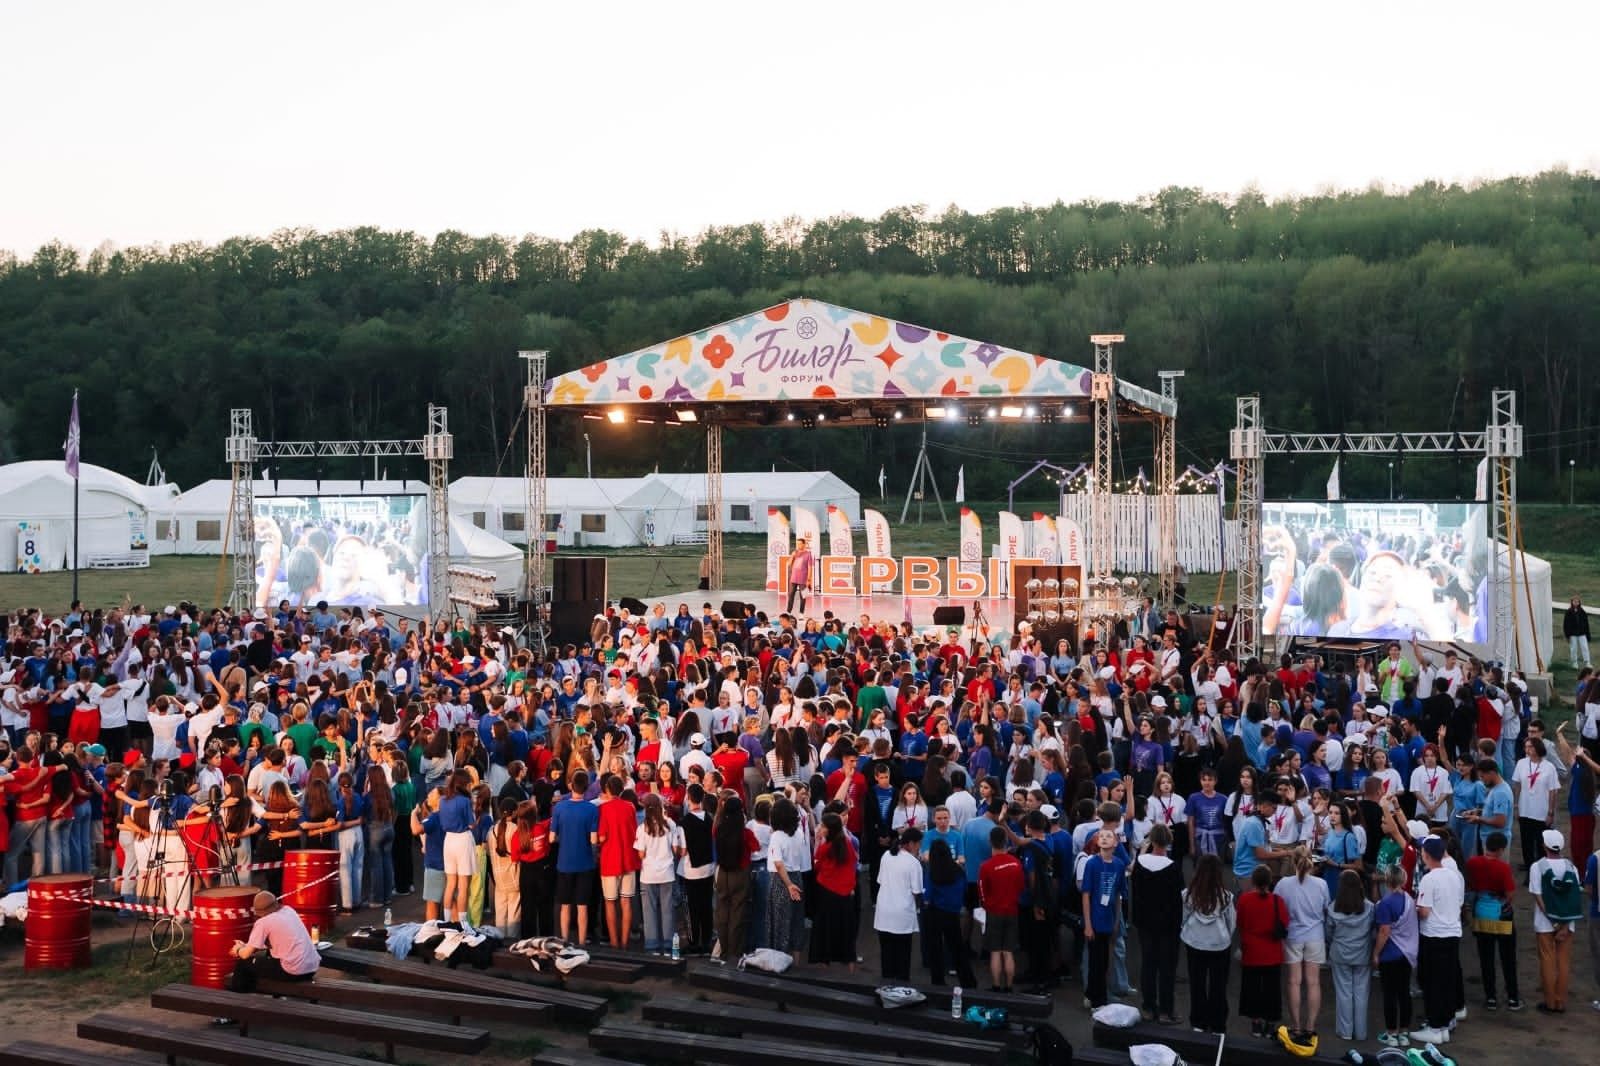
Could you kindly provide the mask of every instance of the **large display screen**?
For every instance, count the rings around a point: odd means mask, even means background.
[[[1263,505],[1262,524],[1264,635],[1349,637],[1367,639],[1484,641],[1486,626],[1482,616],[1488,565],[1484,504],[1475,503],[1393,502],[1270,502]]]
[[[272,609],[286,599],[291,606],[314,605],[322,600],[334,606],[423,605],[427,597],[428,508],[425,495],[367,496],[301,496],[255,497],[254,512],[257,555],[257,605]]]

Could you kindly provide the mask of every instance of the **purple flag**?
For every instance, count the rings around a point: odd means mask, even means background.
[[[75,390],[73,400],[67,439],[64,446],[66,473],[76,481],[79,477],[81,437],[77,391]]]

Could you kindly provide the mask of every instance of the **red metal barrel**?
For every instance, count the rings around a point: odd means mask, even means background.
[[[88,967],[91,961],[90,928],[92,882],[90,874],[62,874],[34,877],[29,880],[25,936],[24,969],[75,969]]]
[[[339,898],[339,853],[335,850],[302,850],[285,852],[281,902],[297,911],[308,932],[316,926],[325,934],[331,933]]]
[[[258,889],[251,885],[218,887],[196,892],[193,902],[194,916],[192,927],[193,951],[191,983],[196,986],[225,990],[235,962],[229,951],[235,941],[247,940],[253,923],[251,902]]]

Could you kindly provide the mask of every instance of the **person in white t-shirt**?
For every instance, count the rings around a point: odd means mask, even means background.
[[[153,760],[176,760],[180,754],[176,742],[176,735],[185,718],[185,710],[169,697],[162,696],[151,709],[149,723],[152,733],[152,745],[151,756]]]
[[[1531,737],[1523,742],[1524,757],[1517,761],[1512,777],[1512,783],[1517,792],[1518,831],[1521,838],[1524,867],[1529,868],[1540,858],[1540,836],[1544,830],[1554,828],[1555,810],[1552,798],[1559,787],[1559,773],[1555,765],[1546,758],[1547,748],[1543,739]]]
[[[297,684],[305,684],[309,679],[317,666],[318,656],[312,649],[312,638],[308,633],[300,637],[298,650],[289,657],[294,668]]]
[[[1416,799],[1416,811],[1417,817],[1433,826],[1448,824],[1451,815],[1453,787],[1451,783],[1449,771],[1439,765],[1439,748],[1429,743],[1423,750],[1422,763],[1411,772],[1410,791]]]
[[[1543,998],[1537,1009],[1544,1014],[1559,1014],[1565,1011],[1571,967],[1571,949],[1576,927],[1576,921],[1553,921],[1548,912],[1544,898],[1544,877],[1547,872],[1558,880],[1569,874],[1580,880],[1582,876],[1572,862],[1562,856],[1564,838],[1559,831],[1549,829],[1540,834],[1544,855],[1532,865],[1529,875],[1529,889],[1535,901],[1534,928],[1538,942],[1541,983]]]
[[[644,819],[635,837],[634,846],[640,857],[639,881],[644,925],[644,951],[663,955],[670,950],[672,933],[675,929],[672,891],[676,881],[676,863],[685,852],[681,829],[666,815],[660,795],[649,794],[644,797]]]
[[[1422,842],[1421,858],[1427,870],[1419,885],[1417,899],[1419,922],[1419,971],[1424,997],[1426,1026],[1410,1034],[1411,1041],[1438,1044],[1447,1041],[1449,1027],[1465,1004],[1457,1003],[1457,990],[1461,983],[1459,945],[1462,929],[1461,915],[1465,893],[1464,880],[1459,872],[1445,865],[1446,849],[1443,838],[1428,835]]]
[[[917,857],[923,833],[917,828],[909,827],[901,832],[898,842],[880,861],[877,881],[879,889],[874,912],[873,926],[879,937],[882,978],[887,982],[909,982],[910,977],[913,936],[918,928],[918,915],[924,884],[923,866]]]

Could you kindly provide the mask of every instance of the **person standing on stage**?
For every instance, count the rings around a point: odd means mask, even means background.
[[[793,613],[796,597],[799,597],[801,610],[805,610],[805,603],[811,584],[814,558],[810,550],[808,537],[803,536],[798,539],[796,551],[790,562],[787,597],[785,611],[789,613]]]

